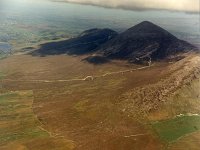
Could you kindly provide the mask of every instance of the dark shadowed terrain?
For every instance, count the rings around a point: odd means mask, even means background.
[[[88,54],[93,54],[86,59],[90,63],[98,64],[107,62],[108,59],[124,59],[136,63],[141,63],[146,61],[168,59],[172,59],[176,58],[179,54],[183,54],[192,50],[196,50],[197,48],[191,44],[185,41],[179,39],[164,29],[148,21],[144,21],[129,29],[122,33],[118,34],[114,31],[109,29],[93,29],[85,31],[77,37],[68,40],[43,44],[41,46],[39,49],[30,54],[37,56],[41,56],[61,54],[79,55]]]
[[[85,31],[78,36],[74,38],[68,40],[56,42],[46,43],[47,44],[42,44],[39,50],[33,52],[30,54],[37,56],[56,55],[61,54],[78,55],[87,54],[93,52],[101,45],[105,43],[113,38],[117,36],[117,32],[114,31],[109,29],[91,29],[86,31]]]
[[[180,40],[170,33],[162,28],[150,22],[146,21],[144,21],[131,28],[120,34],[117,37],[106,43],[100,48],[99,52],[103,54],[105,56],[110,58],[127,59],[134,60],[143,59],[147,57],[149,57],[155,60],[163,59],[168,57],[178,55],[176,54],[187,52],[195,49],[195,47],[187,42]]]

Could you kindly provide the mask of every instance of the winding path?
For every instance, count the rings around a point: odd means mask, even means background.
[[[47,83],[62,82],[68,82],[77,81],[81,81],[96,80],[94,79],[105,77],[111,75],[117,74],[121,74],[129,72],[138,71],[136,70],[141,70],[152,67],[150,66],[143,66],[145,67],[141,67],[133,69],[126,70],[114,72],[106,73],[102,75],[96,76],[87,76],[83,78],[77,78],[65,80],[19,80],[7,79],[3,79],[3,81],[11,81],[26,82],[38,82]]]

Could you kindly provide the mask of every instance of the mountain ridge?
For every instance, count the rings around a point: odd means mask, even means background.
[[[90,29],[83,32],[79,35],[76,37],[66,40],[55,42],[46,43],[39,46],[41,47],[35,51],[31,52],[31,55],[36,56],[40,56],[57,55],[62,54],[77,55],[81,55],[91,53],[100,45],[115,37],[115,36],[119,34],[113,30],[105,28],[106,29],[101,29],[93,28],[95,29]]]
[[[196,47],[183,40],[180,40],[170,33],[164,29],[150,22],[146,21],[145,21],[136,25],[122,33],[117,36],[110,41],[106,43],[98,50],[100,55],[110,58],[115,59],[126,59],[134,61],[136,61],[141,58],[151,57],[154,60],[163,59],[169,57],[167,56],[175,55],[182,52],[184,53],[185,52],[196,49]]]
[[[77,55],[82,55],[89,54],[90,56],[83,60],[85,60],[91,63],[95,63],[95,59],[97,59],[97,64],[100,64],[100,62],[109,62],[108,59],[120,59],[135,63],[146,61],[150,59],[155,61],[160,60],[166,59],[170,57],[175,57],[179,54],[188,52],[192,50],[197,50],[197,48],[191,44],[185,41],[179,39],[169,32],[161,27],[151,22],[147,21],[144,21],[136,25],[119,34],[115,31],[110,29],[99,29],[97,28],[86,30],[76,37],[68,40],[43,44],[39,49],[31,53],[32,55],[37,56],[42,56],[62,54]]]

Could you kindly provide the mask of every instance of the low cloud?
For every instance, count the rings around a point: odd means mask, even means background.
[[[104,7],[116,8],[132,10],[142,10],[140,11],[147,10],[162,10],[179,11],[192,13],[196,13],[199,12],[199,0],[61,0],[66,2],[83,4],[90,5],[94,5]]]

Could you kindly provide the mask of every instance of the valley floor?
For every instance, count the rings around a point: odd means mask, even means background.
[[[121,61],[114,61],[100,65],[92,65],[80,60],[85,56],[75,57],[64,55],[41,57],[34,57],[30,55],[15,55],[5,59],[0,60],[0,76],[1,80],[0,99],[0,149],[9,150],[15,148],[15,149],[24,150],[28,149],[33,150],[67,150],[130,150],[160,150],[165,149],[176,150],[185,148],[194,150],[199,148],[200,120],[200,81],[199,77],[200,69],[200,56],[197,54],[188,54],[186,58],[177,62],[168,63],[166,62],[159,62],[155,63],[151,66],[142,66],[131,64]]]

